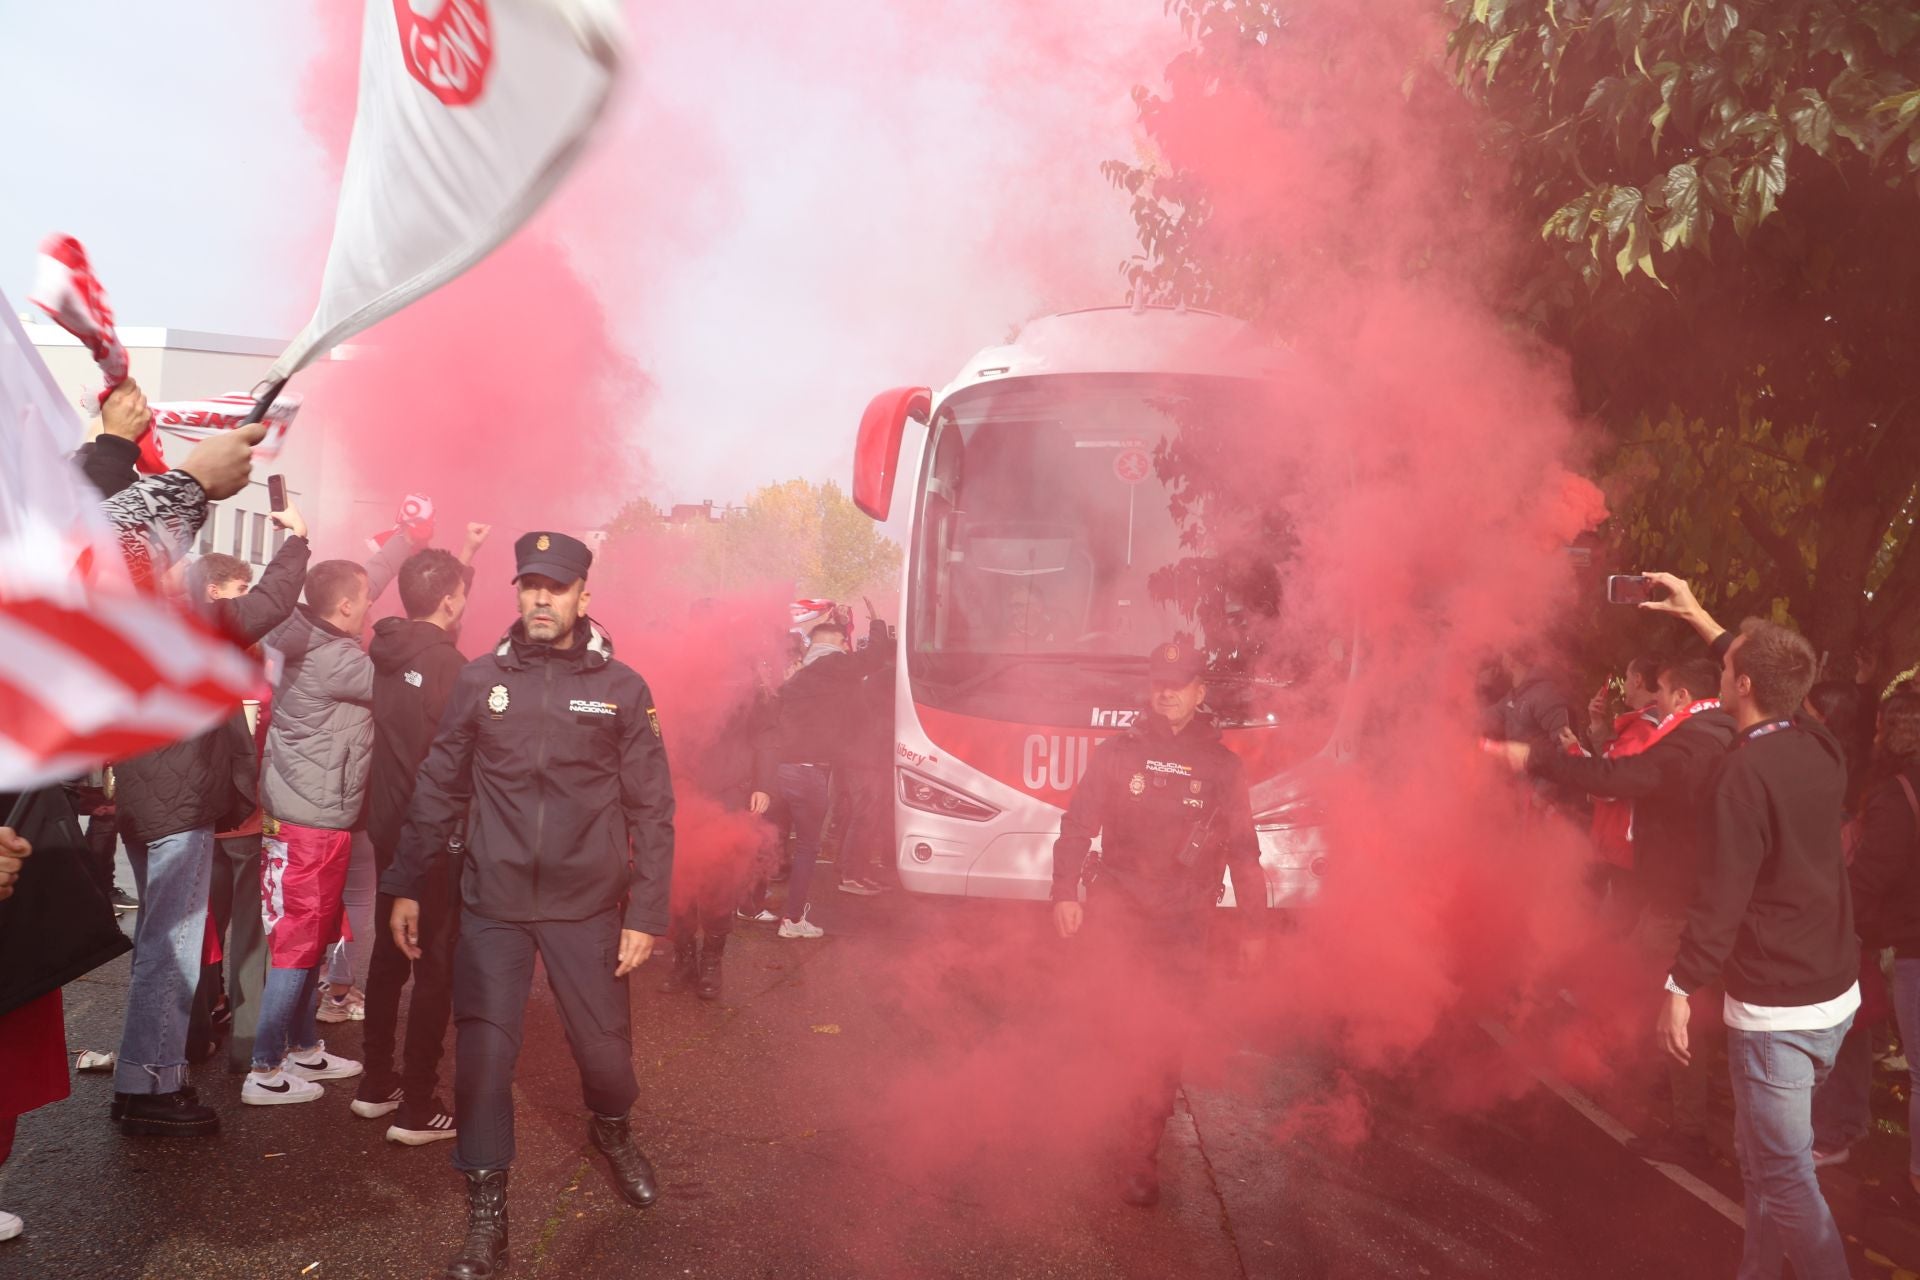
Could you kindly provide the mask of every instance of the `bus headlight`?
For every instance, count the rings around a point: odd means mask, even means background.
[[[910,769],[902,767],[897,770],[899,776],[901,801],[909,807],[937,815],[977,822],[989,821],[999,815],[1000,810],[986,803]]]
[[[1327,815],[1321,806],[1306,798],[1295,798],[1257,815],[1254,820],[1256,830],[1264,832],[1292,831],[1303,828],[1317,828],[1325,825]]]

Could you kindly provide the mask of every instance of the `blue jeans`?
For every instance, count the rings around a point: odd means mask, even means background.
[[[1894,1010],[1903,1049],[1907,1046],[1916,1046],[1906,1052],[1909,1065],[1909,1121],[1910,1141],[1909,1174],[1920,1178],[1920,1097],[1914,1096],[1914,1090],[1920,1087],[1920,959],[1895,959],[1892,985]]]
[[[368,833],[362,830],[353,833],[348,871],[343,893],[343,906],[347,929],[330,950],[321,976],[338,992],[350,986],[365,990],[369,974],[375,933],[374,904],[377,891],[377,872],[373,846]],[[351,932],[351,941],[344,933]]]
[[[185,1046],[194,997],[200,974],[214,846],[212,828],[197,828],[147,842],[128,836],[125,841],[140,903],[134,931],[134,956],[114,1083],[116,1092],[150,1094],[177,1092],[186,1082]]]
[[[1824,1153],[1850,1148],[1864,1138],[1871,1129],[1871,1091],[1873,1026],[1860,1021],[1856,1020],[1842,1042],[1831,1071],[1814,1093],[1812,1116],[1816,1149]]]
[[[1735,1106],[1736,1143],[1744,1186],[1746,1231],[1738,1280],[1780,1280],[1787,1259],[1792,1259],[1797,1280],[1849,1280],[1844,1243],[1817,1181],[1813,1164],[1812,1095],[1831,1069],[1852,1018],[1833,1027],[1814,1031],[1756,1032],[1728,1029],[1728,1049]]]
[[[255,1038],[252,1065],[255,1071],[268,1072],[278,1067],[292,1049],[313,1049],[319,1042],[316,1020],[319,968],[289,969],[269,968],[261,997],[259,1020]]]
[[[822,765],[781,764],[777,771],[778,787],[791,812],[794,831],[793,857],[783,917],[788,920],[799,920],[809,902],[810,885],[821,847],[829,804],[831,771]]]

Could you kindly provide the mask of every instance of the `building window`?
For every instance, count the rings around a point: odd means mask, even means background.
[[[267,519],[265,515],[256,513],[251,516],[253,528],[251,562],[256,565],[264,564],[266,559],[267,531]]]
[[[208,554],[213,551],[216,533],[218,510],[210,511],[202,527],[197,545],[197,552],[202,555]]]
[[[236,511],[232,523],[231,554],[237,559],[245,559],[244,541],[246,530],[246,522],[243,517],[244,513]]]

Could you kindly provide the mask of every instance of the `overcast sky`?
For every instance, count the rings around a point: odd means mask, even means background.
[[[1134,155],[1131,84],[1156,77],[1176,35],[1158,0],[840,1],[805,12],[756,0],[663,0],[633,10],[632,92],[554,217],[593,274],[616,332],[659,389],[637,434],[655,459],[667,500],[736,499],[759,484],[796,475],[845,480],[854,429],[867,396],[893,384],[948,381],[966,356],[1036,313],[1119,300],[1118,264],[1133,250],[1124,201],[1098,177],[1100,160]],[[331,220],[332,166],[299,117],[298,94],[316,32],[311,4],[205,0],[155,6],[115,0],[0,0],[0,81],[9,91],[8,189],[0,201],[0,289],[23,306],[37,241],[50,230],[72,231],[88,246],[121,321],[284,338],[303,322],[315,288],[313,249]],[[641,174],[654,212],[624,218],[618,200]]]

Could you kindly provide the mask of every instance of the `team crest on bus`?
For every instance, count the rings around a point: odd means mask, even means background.
[[[487,701],[488,710],[497,718],[504,714],[509,705],[509,696],[507,688],[503,685],[495,685],[490,690]]]

